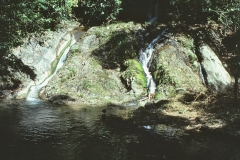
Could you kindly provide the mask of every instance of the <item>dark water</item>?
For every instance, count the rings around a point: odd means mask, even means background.
[[[104,160],[147,159],[174,159],[178,160],[189,159],[214,159],[219,160],[240,159],[240,138],[226,135],[220,132],[210,131],[205,131],[197,133],[187,133],[173,127],[168,126],[164,124],[160,124],[154,128],[150,125],[147,125],[148,121],[144,121],[145,126],[142,125],[141,119],[125,119],[109,114],[104,114],[101,107],[65,106],[56,107],[46,103],[31,104],[22,101],[20,105],[14,102],[10,104],[1,104],[0,113],[0,159],[3,160]]]

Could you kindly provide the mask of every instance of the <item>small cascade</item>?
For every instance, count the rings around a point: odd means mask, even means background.
[[[167,30],[166,28],[162,33],[149,44],[144,51],[142,50],[139,51],[139,60],[142,65],[142,67],[144,71],[147,81],[147,84],[148,94],[155,94],[156,86],[156,85],[153,79],[150,71],[149,70],[150,66],[151,68],[152,55],[154,50],[154,46],[159,39],[160,39],[162,35],[164,35]]]
[[[33,86],[31,86],[31,87],[28,94],[26,98],[27,101],[39,101],[38,96],[39,93],[42,88],[46,86],[51,79],[63,65],[67,57],[67,55],[71,47],[75,42],[76,44],[76,39],[72,37],[75,37],[73,36],[72,36],[70,45],[68,46],[67,47],[64,51],[64,52],[59,60],[56,68],[53,74],[44,80],[41,84]]]

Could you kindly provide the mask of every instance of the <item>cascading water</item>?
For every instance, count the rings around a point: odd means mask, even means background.
[[[166,28],[162,33],[149,44],[144,51],[140,50],[139,55],[139,60],[142,65],[142,67],[143,69],[147,80],[147,84],[148,94],[155,94],[156,86],[156,85],[149,70],[150,66],[151,68],[151,63],[152,55],[154,50],[154,46],[159,39],[160,39],[162,35],[164,35],[167,30]]]
[[[67,56],[68,53],[71,47],[75,42],[76,44],[76,40],[72,34],[71,36],[70,45],[68,45],[66,49],[65,48],[64,52],[59,60],[55,70],[53,74],[46,79],[40,84],[39,85],[31,86],[31,87],[28,94],[26,98],[27,101],[38,101],[39,99],[38,100],[38,95],[41,89],[42,88],[46,86],[51,78],[52,78],[63,65],[65,60],[66,60]]]

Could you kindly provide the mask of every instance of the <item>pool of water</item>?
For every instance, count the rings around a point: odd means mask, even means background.
[[[235,159],[240,159],[240,141],[239,137],[230,136],[218,131],[214,131],[208,130],[200,132],[191,132],[183,131],[179,128],[175,126],[171,126],[163,122],[153,125],[155,120],[150,120],[139,118],[122,118],[115,115],[101,112],[104,106],[100,107],[74,105],[76,106],[54,106],[45,102],[33,103],[23,102],[12,102],[1,104],[0,113],[0,159],[3,160],[107,160],[120,160],[135,159],[139,160],[154,159],[174,159],[178,160],[187,159],[214,159],[218,160]]]

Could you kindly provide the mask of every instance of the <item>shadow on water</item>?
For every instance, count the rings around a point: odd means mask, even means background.
[[[240,159],[240,154],[239,137],[235,137],[227,135],[220,131],[214,130],[204,129],[199,132],[184,130],[182,127],[190,123],[187,119],[165,115],[162,111],[156,114],[156,109],[161,109],[165,106],[147,108],[146,106],[128,112],[132,108],[113,105],[105,106],[84,106],[76,105],[64,106],[66,105],[56,107],[46,102],[42,102],[35,104],[20,101],[16,102],[1,103],[0,114],[0,159],[45,159],[58,160],[65,159],[69,160],[76,159],[96,159],[100,160],[111,159],[186,159]]]

